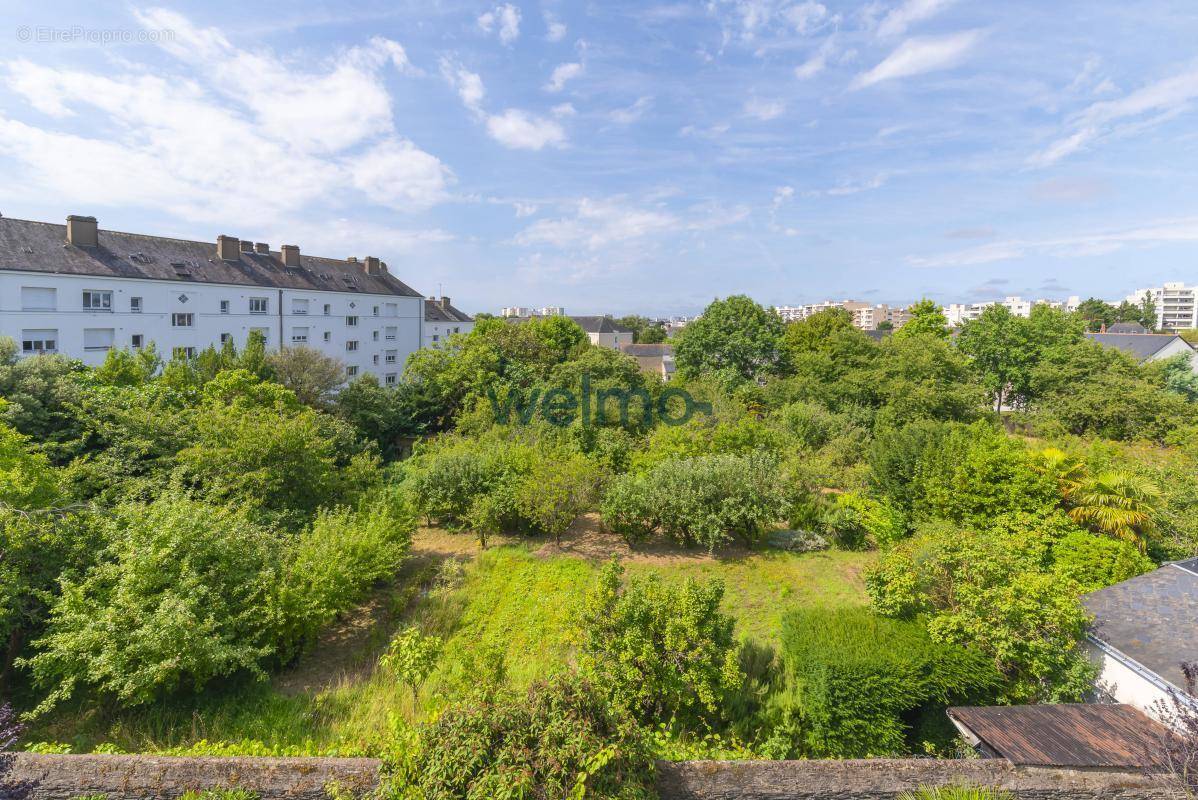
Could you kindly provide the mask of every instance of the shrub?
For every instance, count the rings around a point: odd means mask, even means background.
[[[150,505],[128,504],[116,508],[106,522],[109,545],[101,561],[80,578],[63,577],[61,595],[53,601],[47,632],[36,644],[38,652],[28,662],[37,685],[51,690],[38,710],[42,712],[81,688],[91,689],[127,705],[143,704],[179,688],[198,689],[215,678],[246,672],[263,677],[262,662],[274,652],[272,596],[280,569],[273,537],[247,520],[243,513],[167,494]]]
[[[579,515],[593,506],[602,480],[601,472],[595,464],[582,455],[573,455],[562,458],[543,458],[534,463],[530,472],[519,484],[515,491],[515,505],[521,517],[539,532],[554,537],[559,544],[561,536]]]
[[[391,765],[390,788],[394,796],[427,800],[455,800],[459,798],[605,798],[609,800],[651,800],[653,794],[653,763],[647,740],[628,714],[609,705],[590,685],[567,674],[534,684],[524,694],[508,690],[479,692],[447,708],[435,721],[421,727],[411,741],[401,746],[398,761]]]
[[[780,425],[796,442],[800,447],[809,450],[818,450],[826,444],[844,427],[845,419],[829,411],[823,406],[816,403],[799,401],[787,404],[777,411],[776,417]]]
[[[691,579],[681,584],[665,583],[657,574],[622,582],[623,569],[614,559],[602,570],[597,584],[588,597],[580,618],[580,667],[583,674],[608,693],[613,702],[645,722],[666,721],[676,716],[685,720],[718,717],[727,693],[742,684],[736,644],[733,635],[734,621],[719,610],[725,589],[719,580],[701,584]]]
[[[622,537],[631,544],[649,539],[660,524],[647,477],[630,474],[617,477],[609,486],[603,497],[600,509],[601,517],[605,526]]]
[[[1055,544],[1053,551],[1054,569],[1057,574],[1075,582],[1083,592],[1089,592],[1115,584],[1152,570],[1156,567],[1153,561],[1141,553],[1133,543],[1094,534],[1084,531],[1074,531]]]
[[[407,627],[393,637],[385,653],[380,659],[380,666],[392,674],[399,681],[410,688],[414,700],[416,699],[419,689],[435,666],[440,654],[442,643],[439,637],[422,635],[416,627]]]
[[[902,513],[886,502],[881,502],[854,492],[846,492],[836,496],[832,507],[827,513],[823,521],[824,529],[841,548],[859,549],[881,545],[887,545],[904,537],[907,532],[906,520]]]
[[[933,642],[922,622],[886,619],[863,609],[806,609],[793,611],[783,618],[781,651],[787,686],[773,702],[793,737],[794,754],[815,757],[855,757],[909,754],[905,715],[921,707],[986,697],[1001,681],[989,657],[976,649]]]

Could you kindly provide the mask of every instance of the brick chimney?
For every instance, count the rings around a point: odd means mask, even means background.
[[[380,275],[382,271],[379,257],[367,256],[364,261],[364,269],[367,274],[373,276]]]
[[[220,260],[229,261],[238,261],[240,258],[240,244],[238,238],[225,235],[219,235],[217,239],[217,255]]]
[[[442,295],[438,302],[442,309],[448,311],[451,305],[450,298]]]
[[[89,216],[70,215],[67,218],[66,235],[67,242],[77,247],[90,248],[98,248],[98,224],[95,217]]]
[[[241,252],[252,253],[254,248],[253,242],[246,240],[240,240],[240,248]]]
[[[284,266],[289,267],[300,267],[300,250],[298,246],[294,245],[281,245],[281,255]]]
[[[268,243],[259,242],[254,245],[255,252],[259,254],[269,255],[270,251]]]

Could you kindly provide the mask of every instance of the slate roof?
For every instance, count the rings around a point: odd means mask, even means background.
[[[201,242],[104,230],[98,231],[98,248],[81,248],[66,243],[66,225],[0,217],[0,270],[102,277],[159,280],[183,283],[226,284],[278,288],[349,292],[418,297],[423,295],[388,273],[368,276],[361,262],[301,255],[299,268],[285,268],[278,251],[267,254],[240,251],[238,261],[217,258],[216,242]]]
[[[1130,705],[1063,704],[996,707],[955,707],[948,709],[949,718],[977,737],[986,748],[1018,766],[1078,768],[1140,768],[1157,762],[1152,754],[1159,751],[1161,738],[1167,730]]]
[[[426,298],[425,303],[424,319],[428,322],[473,322],[473,318],[456,308],[450,303],[447,307],[442,305],[439,300],[432,298]]]
[[[1084,595],[1081,601],[1094,617],[1090,632],[1092,637],[1138,663],[1180,690],[1185,687],[1185,679],[1179,666],[1182,662],[1198,661],[1198,558],[1182,562],[1167,564],[1154,571]]]
[[[655,357],[672,356],[674,349],[672,345],[665,343],[634,343],[623,345],[620,349],[624,352],[635,357]]]
[[[1137,322],[1120,322],[1107,326],[1105,333],[1140,334],[1145,334],[1149,333],[1148,329]]]
[[[618,324],[609,316],[570,316],[569,318],[578,324],[586,333],[633,333],[632,329]]]
[[[1086,337],[1106,347],[1115,348],[1127,353],[1140,361],[1146,360],[1180,337],[1174,334],[1097,333],[1085,333]]]

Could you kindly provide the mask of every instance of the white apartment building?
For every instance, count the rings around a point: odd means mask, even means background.
[[[1080,296],[1070,296],[1067,301],[1041,300],[1026,300],[1018,296],[1007,296],[1003,300],[964,304],[959,303],[949,304],[944,307],[945,316],[950,326],[955,327],[980,317],[987,307],[1001,305],[1007,308],[1012,315],[1026,318],[1030,317],[1032,309],[1039,304],[1070,312],[1076,311],[1080,303]]]
[[[800,321],[830,308],[841,308],[849,312],[854,326],[862,330],[876,330],[880,322],[889,322],[895,328],[901,327],[909,318],[909,314],[905,308],[894,307],[884,304],[873,304],[865,302],[848,300],[842,301],[829,301],[798,306],[781,306],[775,308],[775,312],[786,322]]]
[[[438,298],[429,298],[425,301],[423,343],[425,347],[435,346],[443,342],[452,334],[467,333],[473,330],[475,324],[473,318],[453,306],[449,297],[442,296]]]
[[[1167,329],[1172,330],[1198,328],[1198,287],[1188,286],[1181,282],[1167,282],[1161,287],[1153,287],[1140,289],[1127,296],[1126,300],[1137,305],[1141,304],[1146,297],[1151,299],[1155,306],[1157,317],[1157,329]]]
[[[514,317],[529,317],[534,315],[534,309],[527,307],[505,307],[501,309],[500,316],[505,318]]]
[[[276,252],[265,245],[222,235],[210,243],[100,230],[94,217],[70,216],[64,225],[0,217],[0,335],[14,338],[22,355],[49,352],[63,353],[92,365],[102,363],[110,347],[139,349],[153,342],[166,358],[175,353],[190,355],[230,339],[241,348],[252,331],[261,331],[270,349],[304,344],[344,361],[350,377],[370,371],[385,385],[397,382],[409,354],[421,346],[425,298],[389,273],[387,265],[375,257],[335,259],[301,255],[298,245],[284,245]]]

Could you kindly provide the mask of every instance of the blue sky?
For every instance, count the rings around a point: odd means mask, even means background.
[[[689,313],[716,297],[742,291],[769,305],[849,298],[888,302],[990,299],[1004,295],[1120,297],[1131,289],[1168,280],[1198,281],[1198,4],[1181,1],[775,0],[685,2],[303,2],[129,4],[0,2],[0,214],[57,221],[69,213],[94,214],[102,227],[208,240],[225,233],[328,256],[379,255],[406,281],[429,295],[441,288],[465,311],[495,311],[503,305],[563,305],[572,313]]]

